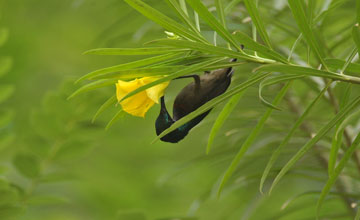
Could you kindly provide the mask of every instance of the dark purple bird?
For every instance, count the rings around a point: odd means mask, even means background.
[[[158,135],[172,125],[176,121],[194,111],[212,99],[224,93],[230,85],[233,72],[233,67],[220,69],[209,72],[205,72],[205,74],[200,76],[196,75],[192,75],[180,77],[178,78],[187,78],[192,77],[195,81],[184,87],[176,97],[173,106],[173,119],[166,109],[164,97],[161,97],[161,110],[155,124],[156,130],[156,134]],[[185,124],[161,138],[162,141],[176,143],[183,139],[191,129],[203,120],[211,110],[211,109],[199,115]],[[237,61],[234,58],[232,62]]]

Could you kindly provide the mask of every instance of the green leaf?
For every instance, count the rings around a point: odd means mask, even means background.
[[[297,38],[294,43],[291,49],[288,57],[288,61],[290,61],[292,56],[294,52],[296,47],[297,47],[299,42],[301,41],[302,37],[302,32]]]
[[[273,152],[266,166],[262,175],[259,188],[260,192],[263,192],[263,188],[265,181],[271,170],[276,161],[279,157],[284,148],[289,142],[297,130],[301,125],[304,121],[307,116],[313,108],[315,105],[321,98],[327,90],[331,84],[332,83],[328,83],[321,91],[313,101],[309,104],[305,110],[301,115],[296,121],[289,131],[286,136],[279,145]]]
[[[4,57],[0,59],[0,77],[1,77],[10,71],[11,67],[12,67],[13,61],[10,57]]]
[[[359,110],[349,115],[342,121],[340,125],[336,131],[336,134],[334,135],[340,135],[339,133],[343,130],[344,130],[347,125],[348,124],[352,122],[357,120],[360,116],[360,112]]]
[[[122,109],[120,109],[113,117],[108,123],[106,126],[105,130],[108,130],[115,122],[126,114],[126,112]]]
[[[339,70],[341,70],[344,66],[346,62],[346,61],[338,59],[326,59],[325,62],[327,63],[328,67],[336,71]],[[356,73],[360,73],[360,64],[354,63],[348,63],[350,64],[346,67],[345,71]]]
[[[173,57],[179,55],[179,53],[169,53],[171,54],[166,54],[148,58],[139,60],[132,62],[127,63],[109,67],[100,69],[89,73],[83,76],[75,82],[77,83],[86,79],[89,79],[101,74],[110,73],[126,69],[132,69],[134,68],[148,65],[163,61]]]
[[[156,66],[170,65],[191,65],[199,62],[204,61],[210,58],[218,57],[220,56],[212,55],[206,55],[202,54],[200,55],[187,55],[179,58],[169,59],[163,62],[158,63],[153,65],[150,65],[151,67]]]
[[[225,14],[223,2],[222,0],[215,0],[216,9],[218,16],[220,19],[221,23],[224,28],[227,28]],[[231,47],[230,43],[227,43],[227,46],[230,50],[231,48]],[[214,34],[215,36],[216,32],[214,32]],[[215,37],[215,41],[216,40],[216,36],[213,37]]]
[[[303,76],[291,75],[280,75],[278,76],[277,76],[265,79],[260,83],[258,92],[259,98],[264,105],[271,108],[278,110],[282,110],[269,102],[264,99],[262,95],[262,90],[264,87],[284,82],[290,81],[296,79],[303,78]]]
[[[192,31],[187,29],[175,21],[163,14],[157,10],[146,4],[143,1],[139,0],[125,0],[125,2],[142,14],[151,20],[160,25],[167,30],[172,32],[176,34],[177,35],[193,40],[204,43],[208,42]]]
[[[354,48],[348,58],[343,67],[341,68],[340,73],[343,74],[345,70],[346,68],[347,70],[347,68],[354,58],[358,52],[357,48]]]
[[[269,72],[267,71],[278,72],[300,75],[311,76],[315,76],[332,79],[333,80],[337,80],[354,83],[356,84],[360,84],[360,78],[352,76],[340,74],[333,72],[320,70],[311,68],[293,65],[275,64],[271,64],[267,65],[264,65],[259,67],[254,70],[257,71],[262,71]]]
[[[290,7],[297,24],[311,49],[314,51],[317,57],[326,69],[326,64],[323,59],[325,55],[323,50],[321,50],[321,49],[313,31],[312,28],[308,22],[306,18],[306,15],[303,7],[301,1],[297,0],[288,0],[288,3]]]
[[[292,203],[296,200],[297,200],[305,196],[313,195],[317,195],[320,194],[320,191],[309,191],[295,195],[290,198],[285,202],[283,204],[281,207],[281,210],[283,210],[287,208]]]
[[[225,15],[226,14],[230,13],[230,12],[236,5],[242,1],[244,0],[232,0],[226,7],[224,10]]]
[[[114,87],[117,81],[118,80],[110,79],[111,80],[105,79],[101,79],[96,81],[85,85],[78,89],[74,92],[67,98],[68,100],[80,94],[90,91],[100,88],[109,86],[113,85]]]
[[[199,37],[204,39],[204,42],[206,42],[205,38],[201,35],[199,31],[190,19],[187,13],[185,0],[180,1],[181,5],[178,4],[176,0],[166,0],[168,3],[174,10],[177,14],[180,19],[195,33],[199,36]]]
[[[165,39],[161,40],[157,40],[152,42],[156,43],[169,46],[183,48],[188,48],[194,50],[200,51],[204,53],[215,54],[215,55],[224,56],[231,58],[235,58],[247,60],[256,62],[261,63],[274,63],[275,61],[263,58],[260,58],[249,55],[242,53],[233,51],[225,48],[194,42],[181,40],[172,40]]]
[[[222,26],[225,28],[226,28],[226,22],[224,9],[223,2],[222,0],[215,0],[216,10],[221,22]]]
[[[330,177],[335,168],[335,166],[338,154],[338,151],[342,143],[343,139],[343,135],[345,128],[340,126],[345,119],[344,117],[344,119],[338,122],[332,139],[332,144],[329,157],[328,164],[328,174]],[[350,97],[351,91],[351,84],[348,84],[343,95],[340,100],[340,104],[339,107],[341,109],[347,104]]]
[[[187,5],[186,7],[186,1],[184,0],[179,0],[180,6],[181,8],[188,17]]]
[[[211,100],[200,107],[196,110],[190,113],[186,116],[180,119],[173,124],[167,129],[162,132],[153,142],[153,143],[160,139],[162,137],[186,123],[194,118],[199,115],[207,111],[212,108],[218,104],[235,95],[245,90],[249,87],[257,83],[271,74],[272,73],[266,73],[264,74],[260,74],[253,78],[248,80],[243,83],[239,85],[234,87],[223,94]]]
[[[199,15],[209,26],[219,34],[222,38],[228,42],[239,51],[243,51],[240,47],[236,42],[231,34],[226,29],[216,18],[212,13],[210,13],[200,0],[187,0],[187,2]]]
[[[336,181],[339,175],[342,171],[346,165],[360,143],[360,133],[359,133],[351,145],[346,151],[344,155],[339,162],[332,175],[330,176],[321,192],[320,197],[318,201],[316,206],[317,214],[318,215],[325,198],[329,192]],[[357,100],[359,101],[359,97]]]
[[[215,138],[220,129],[231,113],[235,108],[237,104],[243,95],[245,91],[245,90],[241,92],[231,97],[231,98],[227,103],[218,116],[213,126],[209,135],[208,142],[206,150],[206,154],[209,154]]]
[[[5,101],[12,95],[15,90],[15,87],[12,85],[0,85],[0,104]]]
[[[1,28],[0,31],[0,46],[3,46],[6,42],[8,38],[9,32],[7,28]]]
[[[119,103],[128,98],[136,94],[145,90],[161,83],[166,82],[181,76],[191,73],[195,72],[210,65],[221,61],[225,59],[223,58],[213,58],[202,62],[183,68],[176,72],[170,75],[165,76],[155,81],[140,87],[132,91],[122,98],[119,102]]]
[[[92,123],[94,123],[94,122],[99,115],[111,106],[116,104],[117,102],[117,100],[116,95],[111,96],[103,105],[102,104],[95,114],[92,119]]]
[[[13,160],[13,163],[18,172],[24,176],[30,178],[35,178],[39,176],[40,172],[40,165],[39,161],[35,156],[28,154],[22,153],[18,153]]]
[[[322,138],[340,121],[352,110],[360,103],[360,97],[357,97],[357,98],[353,100],[333,117],[330,121],[319,130],[316,135],[305,144],[287,163],[281,170],[278,174],[273,182],[269,193],[270,193],[279,181],[291,168],[305,153],[309,150]]]
[[[142,77],[153,76],[160,76],[167,75],[182,69],[185,67],[183,66],[161,66],[159,67],[147,67],[135,69],[121,70],[114,73],[108,73],[95,76],[90,79],[92,79],[96,80],[97,79],[130,79]]]
[[[274,109],[270,108],[263,114],[263,115],[259,120],[257,124],[252,130],[251,132],[241,146],[240,149],[232,161],[230,165],[227,169],[224,175],[221,180],[218,190],[218,196],[220,196],[222,190],[233,174],[240,162],[240,161],[251,146],[254,142],[262,130],[267,120],[271,115]],[[289,82],[285,84],[281,90],[274,99],[273,103],[271,103],[275,106],[279,104],[285,95],[291,84],[290,82]]]
[[[147,48],[102,48],[92,49],[85,52],[84,53],[84,54],[103,55],[128,55],[126,56],[133,55],[146,55],[163,54],[167,54],[171,52],[185,52],[188,50],[184,49],[177,49],[166,47],[149,47]]]
[[[320,22],[328,15],[332,12],[334,11],[348,0],[337,0],[335,1],[333,0],[328,8],[323,11],[315,17],[313,24],[314,25],[318,23],[319,22]]]
[[[355,25],[352,29],[352,33],[353,39],[355,43],[357,48],[358,48],[358,52],[360,55],[360,29],[359,25],[360,25],[359,23]]]
[[[260,15],[256,5],[256,2],[253,0],[244,0],[245,5],[248,12],[252,20],[252,21],[255,25],[261,37],[264,41],[267,46],[271,49],[272,48],[267,32],[265,27],[262,21],[264,20],[260,18]]]
[[[245,34],[239,31],[235,31],[237,32],[234,32],[235,39],[240,43],[246,46],[246,48],[248,48],[264,55],[269,58],[276,60],[283,63],[288,63],[287,59],[273,50],[258,43],[249,37]]]

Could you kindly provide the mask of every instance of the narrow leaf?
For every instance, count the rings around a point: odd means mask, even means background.
[[[356,137],[352,144],[346,151],[344,155],[339,162],[333,173],[329,178],[321,192],[320,197],[318,201],[316,206],[317,214],[318,215],[325,198],[329,192],[336,181],[339,175],[342,171],[346,165],[360,143],[360,132]]]
[[[305,153],[309,151],[315,144],[329,132],[331,128],[332,128],[341,120],[352,110],[360,103],[360,97],[358,97],[352,101],[340,111],[325,125],[319,130],[317,134],[304,145],[288,162],[281,170],[278,174],[273,182],[269,193],[270,193],[283,176],[288,172],[297,161],[303,157]]]
[[[314,20],[313,25],[314,25],[319,22],[321,23],[321,22],[326,16],[334,11],[348,0],[333,0],[330,5],[327,9],[323,11],[314,18]]]
[[[244,0],[233,0],[225,7],[224,12],[226,14],[230,13],[230,12],[236,5],[242,1]]]
[[[260,83],[258,92],[259,98],[264,105],[270,108],[271,108],[278,110],[282,110],[269,102],[264,99],[262,95],[262,90],[264,87],[276,84],[283,82],[292,81],[290,80],[302,78],[304,76],[284,75],[279,75],[281,76],[277,76],[270,78],[268,78],[264,80]]]
[[[89,79],[97,80],[95,79],[130,79],[142,77],[153,76],[158,76],[167,75],[177,71],[184,68],[184,66],[159,66],[154,67],[147,67],[134,69],[130,69],[120,70],[114,73],[108,73],[95,76]]]
[[[325,62],[327,63],[328,67],[336,71],[341,70],[344,66],[346,62],[346,61],[338,59],[326,59]],[[349,72],[358,73],[359,75],[360,71],[360,64],[354,63],[348,63],[350,64],[346,67],[345,72],[347,71]]]
[[[111,79],[109,80],[99,80],[85,85],[78,89],[74,92],[67,98],[68,100],[82,93],[83,93],[94,90],[100,88],[112,85],[116,85],[115,84],[117,80]]]
[[[223,5],[223,1],[221,0],[215,0],[216,10],[221,22],[222,26],[226,28],[226,22],[224,9]]]
[[[126,69],[130,69],[148,65],[160,62],[166,60],[175,56],[179,55],[179,53],[169,53],[171,54],[166,54],[154,57],[152,57],[127,63],[109,67],[100,69],[89,73],[83,76],[75,82],[77,83],[86,79],[88,79],[98,75],[114,72]]]
[[[245,91],[245,90],[233,96],[227,103],[218,116],[213,126],[209,135],[208,142],[206,150],[206,154],[209,154],[215,138],[220,129],[231,113],[235,108],[237,104],[243,95]]]
[[[116,104],[117,101],[116,96],[117,95],[115,95],[111,96],[103,105],[102,104],[95,114],[92,119],[92,123],[94,123],[94,122],[99,115],[111,106]]]
[[[156,43],[179,48],[188,48],[194,50],[200,51],[204,53],[214,54],[222,56],[226,56],[232,58],[237,58],[256,62],[261,63],[273,63],[276,61],[263,58],[260,58],[234,51],[225,48],[209,45],[189,41],[179,40],[171,40],[166,39],[162,40],[157,40],[152,42]]]
[[[218,197],[221,193],[221,192],[225,185],[231,177],[241,160],[247,151],[254,142],[262,130],[265,124],[265,123],[270,116],[274,109],[270,108],[269,108],[263,115],[258,122],[241,146],[240,149],[233,160],[232,160],[231,164],[226,171],[220,183],[218,190]],[[291,84],[292,83],[286,83],[281,90],[277,95],[274,100],[272,104],[274,105],[278,105],[281,101],[285,95]]]
[[[267,65],[263,65],[254,70],[256,71],[265,71],[265,72],[269,71],[286,73],[291,74],[310,76],[315,76],[337,80],[359,84],[360,82],[360,78],[352,76],[335,73],[333,72],[320,70],[311,68],[293,65],[275,64],[271,64]]]
[[[256,5],[256,2],[253,0],[244,0],[245,5],[248,12],[252,20],[252,21],[255,25],[257,30],[267,46],[268,47],[271,49],[272,48],[271,45],[266,29],[263,23],[263,19],[260,18],[260,15]]]
[[[359,25],[360,25],[359,23],[355,25],[352,29],[352,33],[353,39],[358,49],[358,53],[360,54],[360,29]]]
[[[208,42],[201,37],[200,37],[195,33],[194,32],[187,29],[180,24],[178,23],[174,20],[168,17],[157,10],[146,4],[143,1],[139,0],[125,0],[125,2],[129,4],[132,7],[145,16],[163,27],[167,30],[172,32],[180,36],[193,40],[200,42],[206,43]]]
[[[267,164],[262,175],[259,188],[260,192],[263,192],[263,188],[265,181],[271,170],[271,169],[283,150],[284,148],[289,142],[298,128],[299,128],[304,121],[307,116],[313,108],[315,105],[321,98],[327,90],[331,83],[328,83],[321,91],[313,101],[309,104],[305,110],[301,115],[296,121],[286,136],[276,149],[272,154],[270,159]]]
[[[168,3],[174,10],[178,15],[179,18],[195,33],[201,38],[203,38],[205,42],[206,41],[204,37],[201,35],[199,31],[190,19],[187,13],[185,1],[180,1],[181,5],[178,4],[176,0],[166,0]]]
[[[288,63],[287,59],[273,50],[258,43],[249,37],[245,34],[239,31],[235,31],[237,32],[234,32],[235,39],[240,43],[244,45],[245,45],[245,47],[255,51],[264,55],[268,57],[269,58],[276,60],[283,63]]]
[[[108,123],[106,126],[105,130],[108,130],[115,122],[126,114],[125,111],[124,112],[121,108],[113,117]]]
[[[147,48],[104,48],[92,49],[85,52],[83,54],[104,55],[128,55],[126,56],[133,55],[148,55],[159,54],[163,54],[171,52],[184,52],[187,50],[185,49],[177,49],[166,47],[151,47]]]
[[[191,5],[191,6],[208,25],[219,34],[222,38],[228,42],[239,51],[243,51],[233,38],[233,36],[226,29],[215,17],[212,13],[210,13],[200,0],[187,0],[188,4]]]
[[[326,69],[326,64],[323,59],[325,55],[323,51],[320,47],[318,42],[312,29],[306,18],[306,15],[303,7],[301,1],[297,0],[288,0],[289,5],[291,9],[293,15],[295,19],[297,24],[310,47],[315,53],[317,57]]]
[[[331,176],[335,168],[336,160],[337,162],[338,151],[342,143],[343,139],[343,135],[345,128],[341,126],[341,124],[345,119],[344,117],[344,119],[338,122],[332,139],[332,145],[330,151],[329,159],[328,164],[328,175]],[[348,84],[344,93],[340,100],[340,104],[339,107],[341,109],[346,105],[350,97],[351,91],[351,84]]]

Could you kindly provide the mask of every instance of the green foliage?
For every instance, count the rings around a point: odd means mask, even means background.
[[[247,152],[257,139],[266,122],[274,109],[281,110],[276,106],[286,93],[292,80],[307,77],[322,77],[326,84],[297,120],[280,144],[273,153],[261,178],[260,189],[262,193],[265,182],[278,158],[283,154],[283,150],[290,142],[310,112],[323,97],[326,91],[330,94],[329,100],[337,112],[339,107],[333,93],[331,85],[333,81],[342,81],[346,83],[359,84],[360,80],[357,75],[348,75],[347,72],[358,72],[357,64],[352,62],[357,51],[353,50],[346,62],[332,57],[332,49],[326,51],[324,46],[326,39],[324,35],[322,40],[318,34],[318,28],[326,28],[325,23],[329,15],[334,12],[343,5],[345,1],[333,2],[322,7],[314,1],[288,1],[289,7],[287,14],[288,18],[290,11],[301,32],[298,36],[290,51],[289,58],[285,59],[283,55],[273,49],[281,47],[281,41],[270,43],[270,35],[265,27],[266,19],[260,17],[261,3],[258,5],[256,1],[243,1],[252,22],[253,38],[249,37],[244,31],[236,31],[232,35],[226,26],[225,12],[230,12],[224,8],[223,2],[215,1],[215,4],[219,19],[200,1],[186,1],[189,5],[209,27],[222,37],[228,45],[228,49],[216,45],[216,36],[215,34],[214,46],[202,40],[206,38],[193,23],[189,17],[188,8],[184,1],[168,1],[168,3],[182,22],[190,29],[185,29],[181,25],[150,6],[139,0],[134,1],[130,0],[126,2],[141,13],[159,24],[179,38],[173,39],[165,39],[155,40],[151,42],[170,51],[174,49],[187,50],[194,54],[206,55],[210,54],[222,57],[236,58],[240,60],[257,64],[267,64],[258,66],[255,71],[260,73],[256,76],[249,78],[246,82],[236,86],[205,104],[198,109],[179,120],[156,138],[160,138],[202,113],[212,108],[228,98],[231,98],[218,116],[210,133],[207,148],[207,154],[214,142],[215,136],[219,133],[225,122],[230,117],[237,104],[243,97],[244,91],[249,87],[262,80],[259,87],[259,97],[262,103],[269,108],[241,145],[240,149],[220,181],[218,195],[234,174]],[[333,138],[328,167],[330,177],[329,181],[335,181],[339,173],[334,178],[333,170],[340,170],[336,163],[339,148],[342,144],[343,136],[347,132],[342,124],[348,113],[358,106],[358,97],[347,104],[350,93],[346,92],[341,102],[339,112],[326,124],[322,126],[318,133],[312,136],[302,148],[281,168],[272,185],[270,191],[293,166],[303,156],[318,142],[327,136],[332,127],[336,125],[336,134]],[[117,69],[117,73],[105,74],[100,79],[107,79],[127,77],[136,77],[168,74],[161,79],[137,89],[125,96],[123,100],[160,83],[206,68],[210,69],[211,65],[222,60],[217,58],[208,58],[207,60],[186,66],[166,65],[160,63],[154,67],[139,69]],[[276,97],[273,103],[267,102],[263,95],[264,87],[283,82],[287,83]],[[358,24],[352,28],[352,34],[356,45],[358,40],[357,32]],[[307,46],[307,50],[298,50],[297,46],[300,41]],[[100,111],[114,101],[112,97],[102,106]],[[305,57],[309,65],[303,65],[298,57]],[[257,42],[256,32],[258,32],[265,45]],[[268,79],[263,79],[274,72],[282,74]],[[232,7],[240,1],[233,1],[227,7]],[[320,63],[310,61],[314,55]],[[319,203],[321,205],[326,194],[324,192]],[[317,91],[312,82],[309,87]],[[178,28],[173,27],[169,22],[174,22]],[[109,124],[119,117],[116,114]],[[244,44],[246,51],[242,50],[240,44]],[[179,55],[185,57],[190,55],[185,53]],[[126,71],[127,75],[122,75],[120,71]],[[237,51],[231,50],[230,46],[234,47]],[[289,63],[293,59],[296,63]],[[195,15],[195,24],[198,19]],[[309,83],[308,78],[304,82]],[[326,192],[331,188],[327,187]],[[295,89],[298,84],[294,84]],[[291,105],[294,110],[294,104]]]
[[[359,0],[273,0],[269,1],[233,0],[193,0],[55,1],[36,0],[27,2],[7,1],[2,18],[5,24],[0,26],[0,219],[100,219],[153,220],[284,219],[359,219],[359,131],[360,82],[359,45]],[[154,121],[158,112],[158,106],[149,111],[145,119],[133,119],[122,110],[115,95],[116,81],[156,75],[158,80],[134,90],[126,95],[123,100],[160,83],[172,81],[166,92],[167,107],[188,80],[172,80],[179,77],[227,67],[235,68],[231,86],[227,91],[176,122],[150,143],[155,136]],[[210,108],[212,112],[180,143],[171,145],[157,140]],[[236,63],[228,61],[237,57]]]

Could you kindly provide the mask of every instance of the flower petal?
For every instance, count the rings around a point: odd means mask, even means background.
[[[147,96],[153,101],[158,104],[159,102],[159,98],[163,96],[164,94],[165,89],[168,87],[169,83],[170,82],[165,82],[160,84],[159,84],[150,88],[146,89]],[[144,85],[154,81],[160,79],[160,77],[145,77],[139,80],[141,80],[141,81]]]
[[[154,102],[148,97],[146,92],[144,91],[143,91],[125,100],[120,103],[124,111],[134,116],[143,117],[144,117],[149,108],[153,106]],[[119,101],[126,95],[130,92],[138,88],[143,85],[140,80],[136,79],[128,82],[119,80],[117,84],[116,85],[116,92],[118,101]]]
[[[150,99],[147,97],[146,92],[141,92],[127,99],[120,103],[124,111],[134,116],[143,117],[145,117],[146,112],[154,105],[154,102]]]
[[[140,81],[141,80],[136,79],[128,82],[126,81],[118,80],[118,82],[116,85],[116,93],[118,101],[119,101],[126,95],[130,92],[136,89],[142,85]]]

